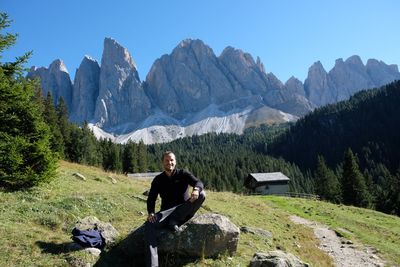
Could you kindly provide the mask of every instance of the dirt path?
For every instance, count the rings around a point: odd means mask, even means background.
[[[320,240],[320,244],[319,248],[324,251],[328,253],[334,260],[336,266],[341,267],[347,267],[349,266],[354,267],[363,266],[361,267],[378,266],[384,266],[384,262],[376,255],[376,250],[370,247],[358,246],[354,245],[351,241],[345,239],[337,236],[336,232],[328,228],[328,226],[322,225],[318,223],[306,220],[297,216],[290,216],[290,220],[297,224],[305,225],[312,228],[316,237]]]

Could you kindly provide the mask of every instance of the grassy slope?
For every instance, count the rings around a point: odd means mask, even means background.
[[[96,259],[82,252],[68,252],[64,246],[71,241],[70,233],[77,219],[92,215],[103,221],[110,222],[119,232],[122,239],[132,230],[141,225],[145,220],[146,209],[142,194],[150,186],[148,181],[133,181],[121,175],[107,174],[96,168],[61,162],[57,178],[51,183],[26,192],[0,192],[0,266],[67,266],[72,259],[80,258],[93,263]],[[274,250],[278,248],[291,252],[314,266],[332,266],[332,260],[316,247],[317,242],[310,229],[291,223],[287,217],[291,213],[303,215],[309,218],[322,221],[336,228],[344,228],[351,232],[351,240],[367,242],[377,247],[383,256],[400,265],[400,235],[400,219],[375,212],[318,202],[274,197],[258,197],[242,196],[230,193],[208,192],[208,197],[200,213],[215,212],[227,216],[238,226],[258,227],[272,232],[274,238],[270,239],[249,234],[241,234],[237,255],[232,257],[222,255],[219,259],[204,259],[187,266],[247,266],[255,252]],[[87,181],[80,181],[72,175],[76,172],[81,173],[87,177]],[[112,175],[118,182],[113,185],[108,177]],[[364,228],[357,227],[356,222],[360,223]],[[379,230],[379,234],[373,233]]]
[[[388,215],[376,211],[340,205],[336,205],[329,203],[318,201],[312,201],[301,199],[295,199],[275,197],[260,197],[266,200],[269,205],[284,209],[293,214],[295,214],[307,219],[324,223],[344,236],[356,242],[371,246],[375,248],[380,252],[381,256],[393,264],[400,265],[400,217]]]

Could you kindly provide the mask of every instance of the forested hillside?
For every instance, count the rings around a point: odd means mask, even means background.
[[[399,136],[400,124],[400,104],[400,80],[379,89],[366,90],[356,94],[347,101],[343,101],[333,105],[328,105],[318,109],[301,119],[274,143],[269,151],[275,155],[282,156],[286,159],[296,163],[304,169],[315,167],[317,155],[324,155],[328,166],[334,166],[343,160],[343,153],[349,146],[359,156],[361,168],[368,167],[372,161],[378,163],[384,163],[391,171],[395,171],[399,166],[400,152],[400,140]]]
[[[280,126],[263,126],[259,128],[247,129],[243,135],[229,134],[207,134],[199,136],[186,137],[169,143],[150,145],[148,151],[152,162],[157,164],[152,168],[156,169],[160,164],[160,156],[164,150],[171,150],[175,152],[178,158],[178,165],[189,169],[195,174],[204,180],[207,186],[212,189],[220,191],[226,191],[243,192],[243,183],[244,179],[249,173],[258,172],[273,172],[280,171],[291,178],[290,187],[293,192],[313,192],[313,185],[310,177],[303,174],[297,166],[289,163],[282,159],[272,157],[263,153],[268,143],[279,133],[283,131],[288,126],[282,125]]]
[[[277,157],[281,157],[296,164],[303,170],[316,170],[326,163],[326,170],[334,169],[343,188],[346,183],[343,179],[345,155],[350,148],[352,155],[354,164],[359,166],[361,172],[355,176],[365,180],[366,189],[371,195],[370,201],[378,210],[400,214],[400,177],[399,173],[400,161],[400,140],[399,136],[400,124],[400,80],[378,89],[366,90],[356,94],[348,100],[320,108],[301,119],[269,146],[268,153]]]

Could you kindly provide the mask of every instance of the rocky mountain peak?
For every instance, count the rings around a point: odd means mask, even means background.
[[[146,89],[148,93],[159,107],[167,114],[175,118],[182,119],[186,114],[199,111],[211,104],[218,104],[233,98],[234,94],[232,84],[227,78],[226,73],[228,72],[215,55],[211,48],[206,45],[200,40],[185,39],[175,48],[170,55],[165,55],[156,60],[146,78]]]
[[[235,62],[239,64],[243,67],[248,68],[252,68],[256,67],[261,68],[258,66],[263,64],[261,63],[260,59],[257,66],[252,56],[248,53],[246,53],[239,49],[236,49],[230,46],[229,46],[224,49],[219,58],[223,60],[227,60],[225,59],[230,58],[238,62]]]
[[[261,72],[265,73],[265,69],[264,65],[261,61],[261,60],[257,55],[256,64]]]
[[[318,106],[328,103],[332,97],[330,89],[330,81],[328,75],[320,61],[317,61],[309,68],[308,75],[305,81],[304,86],[306,97],[313,103]]]
[[[174,49],[170,55],[178,60],[181,60],[181,56],[185,57],[191,54],[195,55],[197,58],[210,57],[215,57],[213,50],[202,41],[198,39],[186,39],[182,41],[174,48]]]
[[[99,86],[99,95],[96,102],[95,119],[101,127],[109,127],[127,123],[129,119],[140,117],[145,114],[149,114],[149,101],[143,91],[135,63],[128,50],[111,38],[105,38],[104,43],[104,48],[101,63]],[[143,109],[132,106],[133,102],[137,103],[142,101],[141,105]],[[137,115],[131,116],[137,108]]]
[[[57,104],[61,96],[67,105],[69,110],[72,110],[72,83],[66,67],[63,61],[59,59],[56,59],[50,64],[48,68],[43,67],[39,68],[33,67],[30,70],[27,75],[28,78],[34,78],[38,77],[40,79],[43,92],[46,97],[48,92],[51,92],[54,103]]]
[[[361,59],[358,55],[354,55],[345,60],[345,62],[347,65],[360,66],[364,67],[364,65]]]
[[[52,62],[48,68],[31,68],[27,77],[40,77],[44,94],[50,90],[56,102],[61,95],[69,107],[71,119],[77,122],[88,121],[93,122],[99,127],[114,134],[123,134],[135,130],[135,134],[140,131],[156,142],[162,140],[172,140],[180,136],[226,129],[240,133],[244,128],[249,117],[252,124],[268,121],[270,117],[264,110],[273,109],[275,114],[289,114],[299,116],[305,115],[316,107],[350,97],[355,92],[363,89],[381,86],[392,81],[400,78],[397,65],[387,65],[383,62],[372,59],[364,66],[360,57],[356,55],[349,57],[345,62],[341,58],[336,60],[334,68],[327,73],[319,60],[309,68],[307,79],[304,84],[293,76],[284,84],[272,73],[266,73],[264,66],[258,56],[255,61],[250,54],[230,46],[226,47],[218,58],[212,49],[200,40],[186,39],[179,43],[171,52],[156,60],[152,66],[144,83],[140,81],[135,62],[128,50],[112,38],[105,38],[101,65],[94,59],[89,56],[84,57],[76,73],[73,87],[65,64],[59,59]],[[172,125],[165,133],[158,131],[166,125]]]
[[[331,103],[347,99],[361,88],[370,88],[374,87],[374,84],[359,56],[353,56],[349,58],[344,62],[342,59],[337,59],[335,65],[331,71],[330,69],[329,75],[334,85],[334,89],[330,90],[333,94],[333,99],[329,102]]]
[[[292,76],[286,81],[285,86],[290,92],[295,93],[300,95],[305,96],[304,88],[303,84],[300,80],[293,76]]]
[[[335,66],[333,67],[344,65],[344,63],[343,58],[339,58],[335,60]]]
[[[379,86],[385,84],[386,84],[394,80],[399,80],[400,78],[400,74],[398,70],[398,66],[394,64],[390,65],[385,64],[383,61],[379,61],[375,59],[369,59],[367,62],[366,67],[367,73],[368,73],[375,84],[375,86]]]
[[[97,98],[99,94],[99,90],[100,68],[99,63],[94,59],[89,56],[85,55],[79,67],[76,72],[74,81],[72,99],[73,97],[73,111],[71,115],[71,120],[76,122],[87,121],[91,121],[94,117],[95,107]]]
[[[308,78],[310,75],[312,76],[316,75],[323,76],[327,74],[327,73],[322,64],[320,61],[318,61],[314,63],[313,64],[309,69],[308,72]]]
[[[53,61],[49,66],[50,73],[51,72],[55,72],[59,71],[63,72],[68,73],[68,71],[64,63],[61,59],[57,59]]]
[[[136,69],[136,64],[129,52],[126,48],[121,45],[115,40],[111,38],[105,38],[104,41],[104,46],[102,58],[102,66],[103,64],[103,60],[105,64],[109,62],[120,65],[122,67],[128,68],[131,69]]]

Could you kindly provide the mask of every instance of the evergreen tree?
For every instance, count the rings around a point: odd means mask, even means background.
[[[138,145],[137,153],[138,157],[137,156],[138,166],[138,171],[141,172],[146,172],[148,171],[147,156],[147,150],[146,146],[142,140],[141,140]]]
[[[137,172],[137,167],[138,163],[137,156],[137,150],[136,145],[133,141],[129,140],[124,147],[123,152],[123,157],[122,161],[123,167],[123,172],[126,173],[132,173]]]
[[[346,152],[344,158],[342,178],[342,193],[343,203],[363,207],[370,207],[371,203],[371,196],[367,189],[366,182],[364,177],[360,171],[358,165],[356,158],[351,149],[349,148]]]
[[[375,195],[375,204],[377,209],[386,213],[400,215],[399,205],[400,203],[400,188],[399,171],[394,175],[391,174],[386,167],[382,164],[377,164],[376,168],[372,174],[376,180]]]
[[[63,98],[61,97],[60,97],[57,105],[56,110],[58,121],[58,126],[62,135],[64,146],[63,156],[65,160],[75,161],[71,158],[73,158],[72,153],[73,153],[72,148],[74,145],[74,140],[76,140],[77,139],[72,139],[72,131],[76,130],[76,126],[75,128],[68,120],[68,109]],[[75,131],[75,136],[79,135]],[[77,162],[76,159],[75,162]]]
[[[119,146],[111,141],[111,139],[106,140],[102,141],[102,152],[103,158],[102,165],[104,170],[109,171],[119,172],[122,171],[121,151]]]
[[[22,77],[22,66],[30,56],[26,53],[23,57],[17,58],[15,62],[0,63],[0,186],[15,188],[19,188],[29,186],[33,186],[51,179],[55,175],[56,161],[55,155],[50,148],[50,134],[49,129],[45,123],[40,108],[34,100],[35,90],[36,85],[34,81],[29,81]],[[3,51],[15,43],[16,36],[8,33],[6,35],[0,34],[0,58]],[[2,30],[10,25],[10,21],[6,13],[0,13],[0,30]]]
[[[314,175],[316,182],[316,193],[326,200],[336,203],[339,203],[341,200],[341,191],[340,184],[337,177],[332,170],[327,167],[323,156],[318,156],[317,163],[317,167]]]
[[[64,150],[64,146],[63,137],[60,130],[59,125],[57,114],[54,105],[52,96],[49,90],[47,97],[44,102],[44,118],[51,131],[51,139],[50,137],[51,146],[52,150],[57,153],[62,157],[63,157]]]
[[[79,144],[81,148],[81,152],[82,154],[80,162],[81,163],[94,166],[98,166],[101,165],[102,160],[101,153],[99,147],[99,143],[93,133],[89,128],[87,122],[83,122],[85,123],[81,129],[81,140],[79,140]]]
[[[82,163],[83,159],[83,148],[82,144],[83,134],[81,129],[76,125],[69,125],[68,127],[69,131],[69,135],[68,136],[69,140],[68,144],[66,141],[65,145],[66,145],[65,149],[67,157],[67,160],[78,163]]]
[[[391,213],[400,216],[400,167],[394,177],[392,191],[392,193],[390,197],[392,200],[392,209]]]

